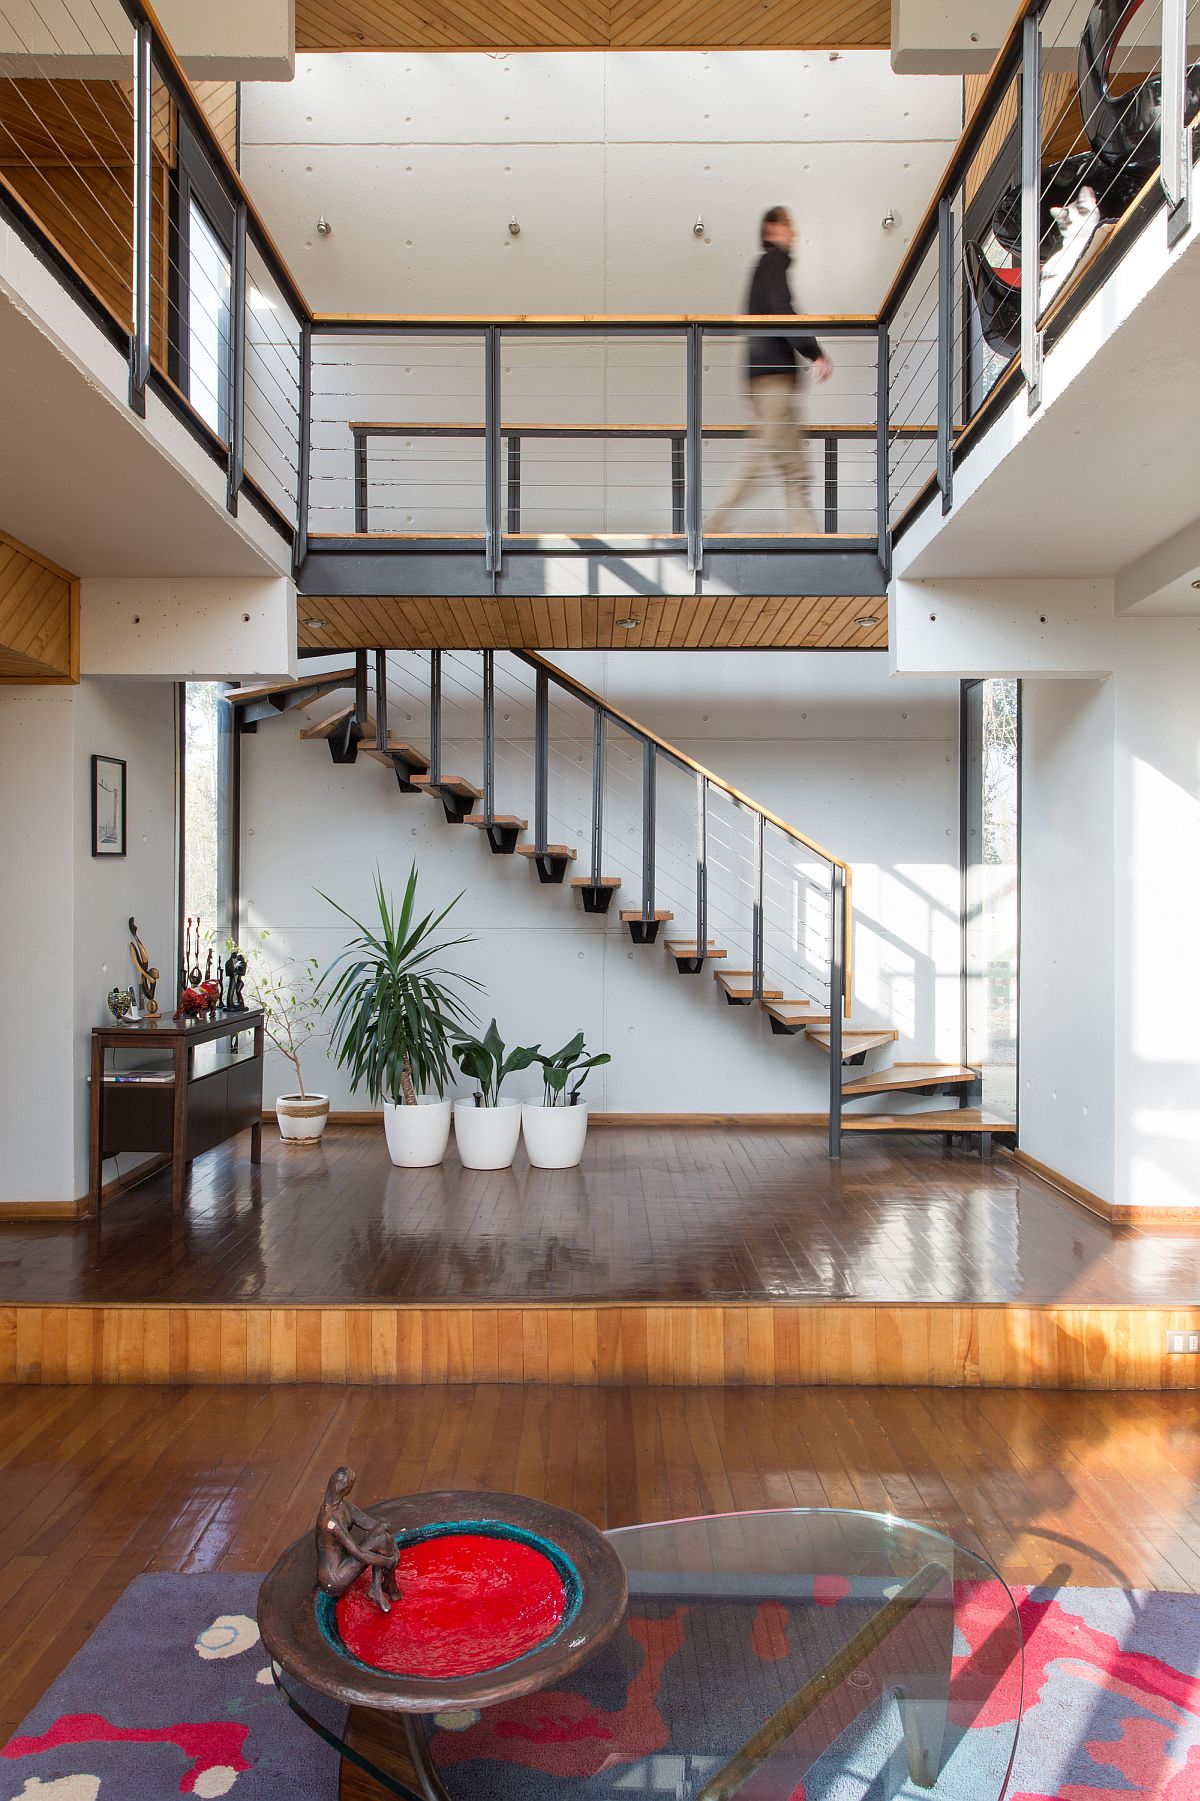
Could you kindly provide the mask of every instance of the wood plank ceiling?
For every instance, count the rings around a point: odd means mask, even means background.
[[[476,0],[354,0],[296,0],[296,43],[297,51],[619,49],[699,49],[887,47],[890,41],[890,0],[762,0],[714,0],[708,4],[670,0],[528,0],[482,5]]]
[[[79,580],[0,531],[0,683],[65,683],[79,680],[78,616],[79,608]]]
[[[298,644],[306,649],[407,648],[649,649],[836,648],[882,649],[887,647],[887,603],[883,597],[761,596],[676,597],[649,596],[448,598],[444,597],[304,597],[297,601]]]

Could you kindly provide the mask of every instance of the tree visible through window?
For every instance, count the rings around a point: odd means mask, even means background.
[[[182,709],[182,918],[200,919],[204,940],[218,952],[234,929],[234,750],[232,710],[223,697],[224,685],[213,683],[186,683]]]

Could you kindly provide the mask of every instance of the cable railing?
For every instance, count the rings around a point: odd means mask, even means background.
[[[477,557],[488,583],[519,553],[592,556],[599,541],[630,559],[673,554],[699,579],[708,559],[759,553],[876,557],[887,576],[893,540],[936,494],[950,508],[955,467],[1020,384],[1040,404],[1042,355],[1108,274],[1138,228],[1165,202],[1169,243],[1188,227],[1200,92],[1200,0],[1095,0],[1080,36],[1076,0],[1023,0],[930,203],[878,312],[824,318],[726,315],[332,315],[310,309],[146,0],[119,0],[119,10],[0,0],[0,211],[20,225],[129,357],[129,405],[143,412],[148,388],[176,410],[224,469],[229,510],[246,494],[288,539],[299,571],[315,538],[335,555],[394,548]],[[786,455],[747,416],[744,339],[773,333],[816,337],[833,356],[833,379],[801,396]],[[836,569],[810,560],[806,572],[817,585]]]

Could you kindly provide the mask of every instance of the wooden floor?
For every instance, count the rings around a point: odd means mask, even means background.
[[[877,1389],[657,1390],[453,1386],[384,1393],[361,1389],[0,1389],[0,1740],[5,1740],[134,1576],[145,1570],[265,1570],[282,1547],[309,1526],[328,1471],[343,1460],[358,1468],[362,1501],[439,1486],[507,1488],[575,1508],[603,1527],[737,1508],[825,1504],[888,1511],[937,1526],[993,1560],[1010,1581],[1200,1590],[1200,1397],[1193,1394],[1136,1396]]]
[[[531,1171],[521,1152],[515,1170],[483,1174],[462,1171],[452,1152],[440,1170],[393,1169],[378,1127],[332,1126],[321,1150],[289,1150],[267,1129],[261,1168],[249,1165],[244,1138],[197,1161],[183,1219],[170,1217],[168,1178],[159,1178],[113,1202],[96,1221],[0,1225],[0,1303],[455,1303],[619,1301],[830,1302],[1188,1305],[1200,1298],[1200,1237],[1118,1232],[1002,1155],[987,1165],[962,1148],[943,1157],[937,1140],[888,1140],[867,1135],[847,1141],[840,1170],[828,1163],[821,1132],[773,1127],[606,1128],[593,1130],[580,1171]]]

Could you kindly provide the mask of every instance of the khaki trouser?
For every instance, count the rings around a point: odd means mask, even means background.
[[[804,416],[804,392],[800,382],[783,373],[760,376],[747,382],[748,396],[755,418],[749,435],[743,442],[740,457],[715,511],[706,524],[705,532],[718,533],[730,530],[729,518],[774,471],[782,479],[787,512],[787,531],[793,535],[811,535],[822,530],[814,507],[812,474]]]

